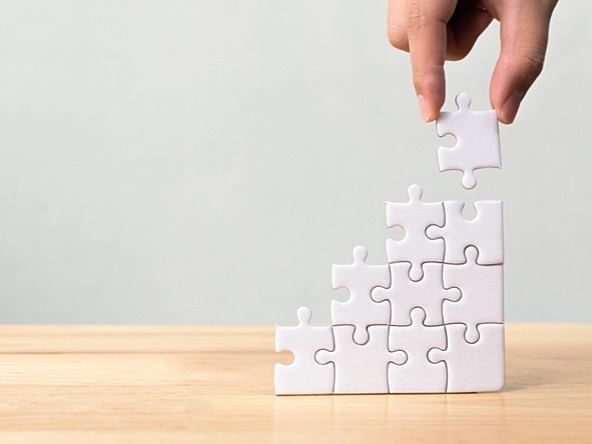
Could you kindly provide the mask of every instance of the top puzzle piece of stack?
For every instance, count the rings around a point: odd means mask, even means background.
[[[347,302],[331,301],[332,326],[310,326],[312,314],[306,306],[298,310],[299,325],[295,327],[276,327],[276,351],[293,351],[295,358],[291,365],[275,364],[275,394],[420,393],[499,391],[504,383],[503,253],[502,201],[480,201],[475,203],[477,217],[467,221],[462,214],[464,203],[459,201],[422,202],[422,189],[416,184],[408,189],[409,201],[404,203],[386,202],[387,227],[402,226],[406,236],[400,241],[386,240],[388,264],[370,265],[366,263],[368,252],[363,246],[354,247],[352,264],[332,266],[332,288],[348,288],[351,297]],[[469,97],[463,94],[457,96],[458,112],[442,113],[437,123],[439,135],[455,134],[458,147],[439,149],[440,170],[460,169],[464,171],[463,186],[470,189],[475,185],[473,171],[478,168],[501,167],[497,123],[494,111],[469,111]]]

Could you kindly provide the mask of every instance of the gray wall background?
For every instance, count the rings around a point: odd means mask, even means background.
[[[385,35],[386,3],[333,0],[164,1],[160,0],[0,1],[0,6],[0,321],[6,323],[294,323],[296,308],[309,304],[317,321],[328,322],[330,299],[347,300],[346,290],[330,290],[331,263],[350,263],[352,247],[360,243],[370,250],[370,262],[385,263],[385,238],[398,235],[385,228],[384,200],[406,200],[406,188],[414,182],[423,186],[426,200],[504,199],[506,232],[506,314],[509,321],[592,321],[590,289],[592,138],[588,108],[592,100],[592,54],[590,50],[592,3],[583,1],[560,3],[554,17],[546,70],[529,95],[514,126],[502,127],[503,170],[479,171],[476,191],[462,190],[459,172],[438,173],[436,147],[454,141],[437,138],[434,125],[422,124],[412,87],[408,56],[391,49]],[[488,30],[467,60],[447,65],[449,110],[456,92],[470,92],[475,109],[489,108],[488,85],[499,47],[497,24]]]

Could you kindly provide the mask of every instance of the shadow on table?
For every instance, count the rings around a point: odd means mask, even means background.
[[[578,366],[577,363],[568,363],[558,357],[555,361],[543,360],[531,358],[515,358],[507,361],[506,368],[506,382],[503,392],[509,392],[527,390],[552,385],[559,384],[568,380],[572,381],[588,375],[590,369],[585,366]]]

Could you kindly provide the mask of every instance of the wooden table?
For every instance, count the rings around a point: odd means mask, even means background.
[[[238,442],[242,443],[375,442],[534,442],[592,442],[592,325],[574,324],[509,324],[507,328],[507,386],[501,393],[441,395],[381,395],[274,397],[273,362],[290,363],[290,353],[274,353],[274,328],[270,326],[201,326],[179,327],[98,326],[0,326],[0,443],[87,443]]]

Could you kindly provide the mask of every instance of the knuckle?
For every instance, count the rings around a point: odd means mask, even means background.
[[[433,97],[437,97],[441,95],[444,89],[444,85],[445,81],[443,68],[439,65],[433,65],[423,69],[414,69],[413,74],[413,83],[417,93],[427,95]]]
[[[426,12],[425,7],[423,3],[418,1],[411,1],[407,9],[407,15],[406,19],[410,28],[421,28],[425,22]]]
[[[544,65],[544,56],[538,55],[533,56],[523,56],[523,62],[525,66],[526,71],[529,72],[536,77],[542,72]]]
[[[414,67],[413,70],[413,77],[415,82],[419,82],[422,83],[427,79],[429,79],[430,75],[430,71],[422,67]]]
[[[438,76],[434,69],[430,69],[422,67],[413,67],[413,80],[414,86],[418,91],[431,90],[435,89],[438,84]]]
[[[431,80],[438,77],[443,71],[443,64],[425,64],[419,65],[415,64],[417,65],[413,65],[413,75],[415,79],[422,80]]]
[[[543,69],[544,65],[544,56],[535,53],[533,54],[524,54],[517,57],[513,62],[520,71],[521,75],[526,82],[531,84],[540,75]]]

